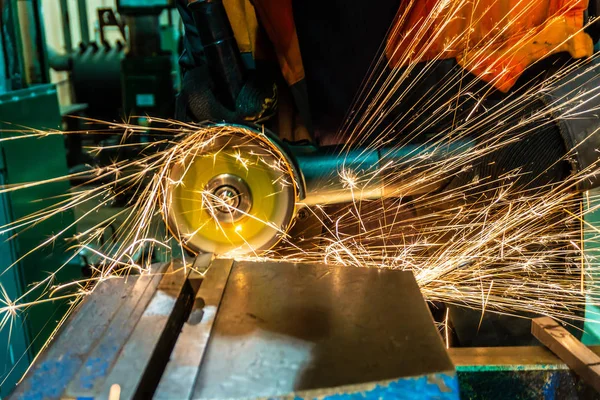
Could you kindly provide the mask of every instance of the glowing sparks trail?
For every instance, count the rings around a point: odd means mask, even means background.
[[[582,252],[600,239],[599,229],[588,226],[596,233],[582,239],[586,213],[594,213],[600,205],[582,208],[578,186],[600,172],[597,164],[557,181],[541,179],[558,165],[568,163],[574,153],[566,154],[543,170],[534,173],[522,164],[491,173],[501,151],[511,152],[515,144],[526,142],[553,123],[558,112],[565,118],[577,118],[586,108],[583,92],[561,105],[549,103],[535,109],[530,106],[572,71],[591,69],[589,60],[569,63],[552,76],[533,81],[495,103],[486,103],[495,81],[484,84],[476,80],[464,81],[465,69],[478,70],[485,57],[510,26],[512,21],[501,20],[493,38],[471,45],[476,51],[459,67],[452,68],[440,85],[430,87],[409,113],[397,114],[397,108],[434,70],[435,60],[421,64],[430,45],[421,46],[424,36],[435,26],[439,34],[456,19],[465,1],[440,1],[430,17],[406,37],[397,49],[387,49],[403,68],[388,69],[388,60],[383,54],[375,63],[361,93],[340,132],[345,139],[345,151],[359,147],[365,152],[413,143],[418,138],[422,151],[400,167],[384,164],[375,174],[391,188],[384,199],[362,201],[358,195],[374,178],[345,167],[338,172],[341,185],[352,194],[353,204],[342,206],[315,206],[302,210],[320,234],[301,243],[280,230],[281,244],[266,253],[243,256],[257,261],[266,259],[322,262],[351,267],[393,268],[413,271],[426,300],[508,314],[533,313],[547,315],[565,321],[583,321],[586,301],[598,302],[593,295],[600,292],[599,284],[592,279],[599,266],[592,252]],[[172,121],[154,121],[162,124],[162,129],[116,123],[110,124],[111,132],[122,132],[130,141],[117,147],[137,145],[145,155],[136,160],[118,160],[113,165],[46,181],[3,186],[0,194],[59,181],[86,178],[87,182],[37,213],[0,227],[0,233],[13,235],[71,209],[84,206],[88,210],[55,235],[28,252],[26,257],[57,241],[68,240],[72,245],[72,258],[83,251],[96,259],[92,278],[78,282],[54,282],[55,277],[67,264],[14,300],[0,289],[0,329],[10,327],[11,320],[37,303],[67,299],[78,299],[90,292],[97,282],[131,273],[150,273],[150,265],[159,253],[166,258],[185,253],[186,242],[205,227],[184,235],[165,229],[164,216],[169,212],[169,191],[184,184],[184,178],[174,180],[169,173],[175,165],[187,172],[191,159],[201,156],[216,160],[219,150],[213,150],[215,141],[232,133],[265,142],[267,138],[237,127],[184,124]],[[281,172],[280,190],[297,185],[282,155],[267,146],[262,154],[235,152],[221,154],[247,172],[258,164]],[[240,212],[245,217],[278,231],[272,220],[264,220],[232,206],[232,202],[204,190],[196,194],[211,216],[218,212]],[[65,237],[72,228],[123,196],[133,199],[112,217],[72,237]],[[465,139],[476,139],[475,146],[438,161],[434,155]],[[526,33],[506,50],[506,55],[515,52],[538,32]],[[510,16],[526,15],[537,1],[522,1]],[[71,134],[67,132],[23,132],[22,137]],[[240,222],[234,229],[235,240],[245,239],[246,229]],[[155,138],[148,143],[130,143],[143,134]],[[446,42],[448,49],[465,39],[460,34]],[[427,188],[443,183],[444,190],[431,193]],[[600,197],[587,193],[589,205]],[[96,155],[109,149],[99,147],[91,149]],[[30,298],[42,288],[43,295]],[[399,22],[408,15],[398,15]],[[405,193],[421,193],[409,197]]]

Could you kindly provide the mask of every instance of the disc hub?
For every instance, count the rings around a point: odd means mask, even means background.
[[[245,181],[240,177],[232,174],[221,174],[211,179],[206,186],[206,194],[204,197],[205,207],[208,208],[211,215],[220,222],[229,223],[236,222],[248,214],[252,206],[252,196],[249,188]]]

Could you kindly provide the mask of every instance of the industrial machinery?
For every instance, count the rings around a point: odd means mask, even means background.
[[[212,125],[221,129],[212,142],[180,163],[171,164],[167,183],[165,223],[176,238],[198,257],[153,265],[150,273],[102,280],[66,321],[9,398],[140,398],[179,399],[259,397],[276,398],[419,398],[458,399],[459,379],[468,393],[502,395],[507,381],[516,393],[582,395],[591,393],[560,360],[543,348],[503,349],[446,349],[412,272],[312,264],[236,261],[212,256],[255,254],[271,248],[288,233],[302,207],[362,200],[420,195],[441,190],[447,182],[443,179],[407,186],[402,182],[419,176],[427,164],[465,154],[477,143],[467,140],[450,142],[432,149],[420,144],[365,149],[285,142],[263,127],[231,121]],[[117,7],[129,28],[129,47],[84,45],[78,53],[82,64],[73,63],[73,73],[82,77],[105,65],[112,80],[123,71],[121,84],[109,87],[113,100],[120,89],[127,114],[169,116],[173,87],[171,55],[162,53],[158,33],[158,12],[173,5],[172,0],[120,0]],[[202,37],[216,94],[224,105],[233,110],[247,76],[220,0],[191,0],[190,6]],[[58,124],[56,93],[52,84],[0,94],[0,111],[14,118],[9,122],[47,129]],[[56,135],[37,142],[28,142],[29,151],[52,151],[44,170],[32,177],[14,143],[2,147],[0,182],[16,183],[44,179],[66,172]],[[574,155],[573,162],[581,171],[595,162],[597,117],[586,116],[572,120],[558,119],[555,125],[570,139],[569,148],[577,148],[582,141],[594,142]],[[25,372],[30,356],[28,337],[39,332],[46,334],[52,327],[32,313],[32,319],[13,330],[13,340],[1,357],[16,371],[14,378]],[[50,197],[69,191],[65,183],[47,187],[48,193],[23,191],[24,199],[14,195],[0,197],[0,223],[34,213],[31,198]],[[72,216],[66,215],[19,237],[14,248],[3,242],[7,265],[18,259],[19,248],[30,248],[57,225],[64,226]],[[556,112],[573,97],[594,111],[595,89],[583,95],[559,84],[558,90],[541,93],[541,101],[555,105]],[[27,282],[43,280],[39,267],[34,273],[14,270],[0,276],[12,299]],[[580,75],[581,84],[600,88],[600,69],[597,65]],[[62,254],[54,248],[42,262],[51,269],[60,261]],[[61,313],[50,303],[34,310],[45,317]],[[593,176],[583,182],[582,190],[598,185]],[[33,120],[32,109],[47,112],[43,120]],[[40,261],[32,258],[25,262],[33,266]],[[8,381],[5,387],[11,390],[15,382]],[[27,354],[22,360],[14,354]]]
[[[172,54],[162,50],[160,32],[159,15],[163,10],[174,6],[174,0],[163,0],[150,2],[135,0],[117,0],[117,9],[124,18],[129,31],[128,50],[121,64],[122,71],[123,105],[126,116],[143,116],[148,115],[167,118],[173,114],[174,106],[174,88],[172,72]]]
[[[279,141],[276,136],[267,131],[240,125],[222,124],[228,134],[221,134],[200,152],[181,164],[177,163],[172,168],[169,181],[183,183],[179,185],[169,185],[167,223],[171,231],[193,252],[232,253],[254,253],[269,249],[286,234],[295,215],[296,205],[305,206],[349,202],[353,200],[408,196],[426,193],[438,189],[444,184],[443,179],[434,183],[408,187],[400,179],[389,179],[403,173],[404,180],[419,173],[419,160],[433,161],[450,157],[467,151],[473,143],[464,141],[442,146],[443,150],[432,151],[418,145],[368,150],[359,149],[342,151],[337,147],[318,147],[311,145],[293,145]],[[339,175],[344,168],[361,177],[363,183],[355,193]]]
[[[142,1],[122,0],[115,3],[118,14],[111,8],[99,8],[97,12],[98,18],[99,40],[95,41],[89,38],[87,19],[88,10],[85,1],[78,2],[82,42],[73,48],[68,13],[67,2],[61,2],[61,10],[63,14],[63,27],[66,52],[62,54],[55,50],[51,51],[49,62],[52,68],[58,71],[69,71],[75,103],[87,104],[86,112],[89,117],[101,120],[112,120],[125,117],[151,115],[155,117],[170,118],[173,111],[178,69],[175,62],[177,49],[175,34],[160,24],[160,15],[166,10],[171,11],[174,2],[170,0],[146,2]],[[111,44],[106,38],[106,28],[117,27],[122,37]]]
[[[263,127],[223,123],[226,134],[221,134],[209,145],[182,164],[173,165],[169,179],[182,185],[169,185],[166,203],[169,207],[166,217],[167,224],[172,233],[193,252],[232,253],[255,253],[268,249],[278,242],[291,226],[297,203],[303,206],[347,202],[357,198],[372,199],[384,196],[408,196],[435,190],[439,183],[406,190],[398,179],[384,182],[384,175],[391,175],[394,171],[411,170],[413,174],[419,174],[419,166],[414,163],[428,152],[426,148],[418,145],[376,150],[353,149],[345,151],[337,147],[321,147],[314,144],[293,144],[284,142]],[[188,3],[205,50],[206,60],[214,86],[215,95],[229,110],[235,110],[247,75],[222,1],[193,0]],[[346,169],[369,182],[355,194],[340,180],[339,172]],[[472,143],[466,141],[445,145],[443,151],[430,152],[429,159],[449,157],[469,149]],[[231,157],[235,153],[245,160],[242,164]]]
[[[424,158],[430,163],[464,154],[475,145],[475,141],[464,140],[440,145],[435,151],[422,144],[373,149],[322,147],[316,143],[304,145],[285,143],[264,128],[223,123],[226,135],[219,134],[213,143],[171,170],[170,181],[184,184],[169,186],[166,221],[172,233],[193,252],[234,253],[255,253],[270,248],[289,230],[297,206],[348,202],[353,200],[411,196],[439,191],[447,182],[440,178],[434,183],[407,187],[403,182],[421,171]],[[597,163],[596,149],[600,146],[600,135],[596,134],[599,119],[591,112],[599,102],[595,94],[600,80],[600,64],[596,58],[589,65],[567,75],[551,89],[529,99],[532,107],[553,106],[554,120],[550,126],[551,134],[566,143],[566,149],[573,152],[573,171],[583,171]],[[206,59],[215,87],[215,93],[228,108],[234,110],[245,79],[244,67],[222,1],[190,0],[188,6],[191,10],[202,42],[206,44]],[[359,190],[351,190],[352,183],[339,177],[343,171],[348,171],[361,179]],[[586,190],[598,185],[598,179],[592,176],[582,181],[579,189]],[[585,104],[584,118],[570,119],[563,116],[577,110]],[[248,162],[237,163],[231,153]]]

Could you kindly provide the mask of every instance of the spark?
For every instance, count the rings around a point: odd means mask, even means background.
[[[600,301],[592,295],[600,292],[600,285],[593,278],[600,267],[594,246],[599,244],[600,231],[585,219],[600,208],[600,195],[585,192],[586,207],[577,186],[600,173],[598,164],[570,175],[564,181],[532,187],[528,184],[539,178],[520,165],[494,177],[482,165],[492,166],[499,161],[490,156],[528,139],[554,122],[559,110],[563,118],[578,118],[591,108],[581,93],[566,104],[550,104],[525,114],[531,103],[560,83],[559,79],[577,69],[590,68],[586,60],[569,64],[550,77],[534,82],[492,106],[485,102],[497,83],[493,70],[511,71],[504,63],[540,31],[535,29],[503,47],[503,57],[491,60],[489,54],[523,16],[527,15],[539,2],[521,0],[483,39],[475,36],[472,28],[487,17],[469,9],[465,32],[445,39],[444,48],[449,52],[467,42],[460,52],[462,67],[449,70],[440,84],[428,87],[424,96],[415,101],[409,113],[396,114],[397,105],[411,100],[411,95],[434,71],[434,65],[442,56],[427,58],[432,45],[461,18],[461,10],[471,1],[439,1],[428,18],[404,32],[396,48],[381,47],[403,67],[391,68],[385,53],[375,60],[354,105],[339,131],[344,151],[359,148],[366,152],[394,149],[418,141],[420,150],[396,165],[393,161],[366,175],[346,167],[337,172],[340,185],[351,193],[351,204],[338,207],[318,205],[306,208],[317,234],[301,247],[288,232],[265,217],[239,210],[207,191],[198,190],[198,207],[214,217],[214,206],[232,213],[240,212],[245,220],[271,227],[282,239],[277,247],[264,253],[227,254],[238,259],[313,262],[350,267],[385,268],[412,271],[426,300],[481,311],[512,315],[534,312],[573,324],[586,320],[586,301],[600,306]],[[87,180],[33,214],[0,226],[0,233],[12,238],[66,212],[81,208],[85,210],[62,230],[26,252],[26,257],[62,241],[70,246],[72,260],[83,252],[94,259],[93,276],[74,282],[55,282],[68,263],[58,266],[52,274],[13,298],[0,286],[0,329],[8,328],[15,319],[37,305],[57,301],[75,302],[91,293],[103,281],[150,273],[153,256],[161,252],[163,260],[182,254],[190,239],[208,225],[186,235],[166,229],[164,221],[174,200],[169,195],[175,187],[183,186],[193,160],[200,157],[216,160],[231,133],[262,143],[269,140],[266,134],[235,126],[185,123],[154,118],[155,126],[138,126],[126,123],[107,123],[104,130],[76,132],[44,131],[15,127],[16,136],[0,140],[75,134],[121,134],[120,145],[88,148],[94,156],[118,147],[140,147],[142,156],[136,160],[116,160],[108,166],[42,181],[1,186],[2,194],[62,181]],[[242,146],[225,154],[248,173],[257,165],[282,173],[277,182],[283,188],[297,185],[284,156],[268,145],[245,155]],[[71,231],[122,196],[131,200],[107,220],[69,237]],[[362,199],[363,187],[375,180],[385,182],[386,199]],[[477,139],[474,147],[458,150],[445,159],[438,157],[448,146],[469,138]],[[466,71],[484,70],[485,85],[465,79]],[[410,10],[397,16],[398,23],[389,30],[392,36],[409,19]],[[236,223],[233,235],[248,243],[243,222]],[[450,309],[445,309],[444,336],[448,347]],[[173,180],[170,172],[177,166],[183,170],[181,179]],[[575,156],[573,151],[556,162],[568,162]],[[427,191],[427,187],[446,186],[444,191]],[[153,138],[150,143],[141,143],[141,134]],[[593,233],[583,237],[584,227]]]
[[[351,170],[343,167],[339,174],[340,181],[342,182],[344,188],[347,189],[354,190],[357,186],[358,181],[358,177],[356,173],[355,172]]]

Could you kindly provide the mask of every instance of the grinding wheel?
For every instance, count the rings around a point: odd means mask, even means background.
[[[234,130],[217,137],[202,151],[187,158],[184,162],[173,165],[170,172],[167,196],[167,226],[186,248],[194,252],[212,252],[216,254],[258,254],[276,244],[288,230],[295,211],[296,189],[289,164],[277,147],[266,137],[248,129],[240,129],[238,133]]]

